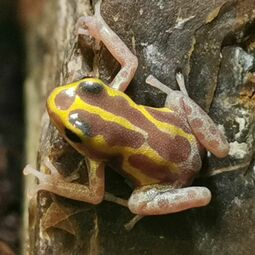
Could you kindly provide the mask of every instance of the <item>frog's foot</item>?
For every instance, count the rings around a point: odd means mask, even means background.
[[[38,171],[30,166],[29,165],[25,167],[24,172],[25,175],[31,174],[39,179],[39,184],[36,188],[35,192],[42,190],[48,191],[60,196],[71,199],[85,202],[93,204],[98,204],[103,200],[104,192],[104,163],[90,160],[90,167],[88,171],[89,184],[87,185],[74,182],[70,182],[69,177],[67,179],[59,174],[55,167],[52,166],[50,162],[46,163],[50,169],[51,174],[46,174]],[[72,176],[71,180],[75,179]]]
[[[128,201],[124,199],[117,197],[114,195],[110,193],[106,192],[105,191],[104,200],[107,201],[118,204],[119,205],[126,207],[128,207]]]
[[[146,83],[150,85],[159,89],[165,93],[169,95],[170,93],[174,91],[175,90],[173,90],[164,84],[162,83],[156,78],[152,75],[149,75],[146,80]],[[185,80],[183,74],[181,72],[177,72],[176,75],[176,80],[179,87],[182,93],[188,96],[188,93],[185,86]]]
[[[98,43],[100,40],[100,31],[105,25],[105,23],[100,13],[101,0],[99,0],[95,5],[95,12],[93,16],[83,16],[78,19],[76,26],[76,30],[78,35],[82,35],[94,37]]]
[[[181,72],[177,72],[176,75],[176,80],[181,92],[187,96],[188,96],[188,93],[186,89],[184,76],[183,75]]]
[[[157,88],[168,95],[172,92],[173,92],[173,90],[164,84],[162,83],[156,78],[152,75],[150,75],[146,78],[145,82],[150,85],[156,88]]]
[[[136,189],[132,194],[128,202],[128,206],[131,212],[135,214],[144,215],[158,215],[174,213],[192,208],[205,206],[210,202],[211,198],[211,192],[205,187],[190,187],[174,189],[166,185],[149,185]]]
[[[49,170],[50,170],[51,174],[51,176],[53,176],[58,178],[62,178],[64,177],[60,174],[59,173],[57,169],[56,168],[49,159],[47,156],[43,161],[44,166]]]
[[[78,35],[83,35],[88,36],[95,37],[96,34],[97,36],[98,30],[98,23],[94,16],[83,16],[79,18],[76,25],[76,30]]]
[[[38,192],[39,191],[45,189],[45,184],[49,183],[51,178],[52,178],[51,175],[45,174],[41,172],[29,165],[26,165],[23,171],[24,175],[32,175],[36,177],[39,181],[40,183],[38,185],[28,192],[28,197],[30,198],[35,197]]]
[[[28,165],[24,168],[23,173],[26,175],[33,175],[39,180],[39,184],[40,183],[32,193],[36,193],[40,190],[45,189],[45,184],[47,184],[51,182],[54,182],[54,180],[58,182],[60,181],[68,183],[73,181],[79,179],[79,173],[76,171],[69,176],[65,177],[59,173],[55,166],[52,163],[47,156],[43,161],[43,165],[50,171],[50,174],[46,174],[42,172],[41,172],[29,165]]]
[[[143,218],[145,217],[141,215],[135,215],[129,222],[124,225],[125,229],[129,231],[131,231],[138,222]]]
[[[43,165],[50,171],[50,174],[48,174],[41,172],[29,165],[26,166],[23,171],[24,175],[32,175],[36,177],[39,181],[39,183],[33,190],[29,191],[28,196],[31,197],[35,196],[38,191],[43,190],[47,190],[48,184],[55,180],[61,181],[60,180],[68,182],[78,178],[70,177],[72,178],[66,177],[66,178],[60,174],[56,168],[49,159],[47,156],[43,161]]]
[[[45,167],[50,170],[51,174],[51,176],[55,177],[57,179],[61,179],[67,182],[71,182],[80,178],[79,171],[78,173],[79,169],[78,169],[69,175],[70,176],[65,177],[59,173],[59,171],[57,169],[52,163],[49,159],[50,158],[46,157],[43,162]]]
[[[109,201],[110,202],[115,203],[124,207],[128,207],[128,201],[124,199],[117,197],[111,193],[105,192],[104,199],[105,201]],[[124,226],[126,230],[131,231],[133,229],[137,222],[141,220],[144,216],[140,215],[135,215],[131,220],[124,225]]]

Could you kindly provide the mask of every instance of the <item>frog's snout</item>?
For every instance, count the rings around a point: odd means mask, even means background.
[[[74,102],[76,94],[75,87],[69,87],[61,86],[56,88],[50,93],[50,94],[47,100],[47,102],[46,107],[51,120],[55,125],[58,129],[62,130],[63,129],[65,125],[66,117],[68,114],[69,110]]]

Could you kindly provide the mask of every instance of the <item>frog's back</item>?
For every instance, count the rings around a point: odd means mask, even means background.
[[[123,169],[124,173],[130,177],[138,185],[144,185],[158,183],[173,183],[178,180],[181,184],[185,185],[192,182],[195,172],[199,170],[201,166],[201,160],[199,154],[201,149],[188,124],[185,118],[180,118],[178,114],[169,108],[154,108],[136,105],[135,109],[129,109],[128,114],[128,118],[135,127],[136,130],[140,130],[143,134],[143,140],[136,140],[136,148],[132,150],[132,149],[125,147],[120,159],[118,159],[117,169]],[[121,139],[131,139],[127,136]]]
[[[155,108],[138,105],[131,100],[127,95],[121,92],[105,87],[105,89],[95,96],[91,95],[81,99],[88,105],[79,111],[79,115],[83,117],[90,126],[90,131],[91,146],[90,151],[94,151],[97,155],[101,155],[107,159],[111,165],[118,169],[122,168],[122,171],[129,176],[139,185],[164,182],[171,183],[180,178],[180,174],[186,176],[185,178],[189,178],[188,172],[192,167],[193,156],[197,155],[198,145],[185,118],[181,118],[175,111],[168,108]]]

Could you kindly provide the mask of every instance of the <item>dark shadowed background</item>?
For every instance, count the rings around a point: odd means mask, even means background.
[[[23,97],[22,84],[24,73],[24,68],[25,60],[24,55],[23,34],[18,20],[17,1],[1,0],[0,3],[0,255],[17,254],[19,246],[19,234],[21,223],[20,216],[21,218],[22,192],[21,186],[22,180],[22,163],[24,130],[23,123]]]

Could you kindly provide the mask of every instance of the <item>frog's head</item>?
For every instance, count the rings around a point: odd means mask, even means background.
[[[94,124],[87,118],[85,113],[89,114],[94,111],[94,112],[101,108],[100,104],[109,98],[106,92],[109,88],[108,86],[104,84],[101,80],[93,78],[86,78],[79,81],[63,86],[58,87],[53,90],[48,98],[47,103],[47,108],[50,118],[53,123],[70,144],[74,147],[79,151],[84,151],[84,140],[89,139],[94,136],[92,128]]]

